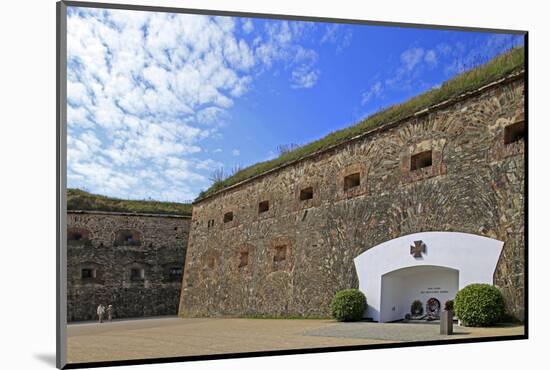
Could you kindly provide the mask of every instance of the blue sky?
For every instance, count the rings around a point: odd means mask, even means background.
[[[522,45],[523,37],[500,34],[306,22],[141,12],[136,11],[69,8],[67,33],[68,51],[68,186],[110,196],[132,199],[152,199],[176,201],[191,200],[209,186],[212,170],[223,167],[227,173],[236,166],[244,167],[277,156],[278,145],[307,143],[338,129],[351,125],[382,108],[398,103],[440,84],[460,72],[487,60],[512,46]]]

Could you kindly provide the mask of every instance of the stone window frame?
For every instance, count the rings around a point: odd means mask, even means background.
[[[270,208],[271,210],[270,201],[268,200],[263,200],[258,203],[258,213],[262,213],[269,212]]]
[[[133,281],[140,281],[145,280],[145,269],[142,267],[131,267],[130,270],[130,280]]]
[[[93,284],[104,285],[104,270],[102,265],[96,262],[90,261],[85,261],[79,264],[78,263],[78,268],[76,274],[77,279],[80,283],[85,285],[88,284]],[[83,270],[93,270],[95,277],[86,278],[82,277]]]
[[[504,129],[504,133],[503,138],[505,146],[506,145],[512,145],[517,142],[523,140],[524,142],[525,138],[525,122],[526,121],[522,120],[510,124],[505,126]],[[518,137],[511,138],[509,137],[519,131],[521,131],[521,137],[517,136]]]
[[[221,226],[222,225],[224,229],[228,229],[237,226],[237,218],[236,214],[234,210],[237,207],[230,207],[228,208],[224,208],[223,213],[222,222]],[[226,214],[230,213],[233,214],[232,215],[232,219],[231,220],[226,222],[225,219]]]
[[[424,168],[431,167],[433,164],[433,152],[430,148],[430,150],[422,151],[418,153],[410,155],[410,171],[418,171],[423,169]],[[424,164],[428,162],[428,156],[429,158],[429,164]]]
[[[287,259],[289,249],[287,245],[285,244],[279,244],[281,245],[276,245],[273,252],[272,253],[272,270],[275,271],[284,271],[288,262]]]
[[[88,228],[81,226],[68,226],[67,229],[67,246],[92,246],[92,236],[91,238],[92,232]],[[71,234],[80,234],[81,238],[77,240],[71,238]]]
[[[202,212],[200,212],[198,211],[198,207],[192,206],[190,225],[194,224],[197,228],[198,227],[201,225],[202,221]]]
[[[164,278],[165,282],[172,283],[181,283],[183,278],[184,270],[183,262],[179,263],[180,262],[173,262],[171,263],[166,264],[163,266],[164,274]],[[176,275],[171,272],[175,269],[177,269],[181,270],[181,273]]]
[[[152,271],[152,266],[146,263],[140,262],[134,262],[127,264],[124,268],[124,274],[123,280],[131,285],[145,285],[150,279],[150,275]],[[140,270],[140,278],[136,278],[132,276],[132,270]]]
[[[300,201],[305,201],[313,199],[314,195],[314,190],[312,186],[308,186],[310,187],[302,188],[299,193],[299,197]]]
[[[238,267],[241,268],[247,267],[249,264],[249,252],[247,251],[241,251],[240,254],[240,262]],[[245,263],[244,261],[245,259],[242,257],[245,257],[246,255],[246,261]]]
[[[275,248],[275,250],[273,258],[273,262],[278,262],[285,261],[286,263],[287,249],[288,249],[287,245],[277,245],[273,248]]]
[[[360,187],[361,183],[361,174],[358,170],[358,172],[354,172],[343,177],[343,183],[344,191],[346,192],[351,191],[354,189],[352,188]]]
[[[223,217],[224,224],[232,222],[234,218],[234,215],[232,211],[229,211],[224,213],[224,219]]]
[[[362,162],[356,162],[348,164],[339,171],[336,177],[336,187],[337,185],[336,194],[336,201],[340,200],[347,199],[367,194],[368,189],[367,170],[367,166]],[[355,174],[355,173],[359,173],[360,184],[356,186],[346,189],[345,183],[348,176]]]
[[[207,230],[213,229],[215,226],[215,218],[211,218],[207,220]]]
[[[221,256],[222,258],[220,251],[213,249],[208,249],[199,257],[200,265],[200,274],[202,279],[210,279],[216,277],[221,266],[222,261]],[[213,261],[213,265],[209,264]]]
[[[262,220],[271,218],[275,216],[275,206],[273,201],[273,197],[271,193],[261,193],[256,199],[256,203],[255,201],[254,206],[255,216],[256,220]],[[265,202],[265,201],[269,202],[269,208],[268,210],[263,212],[259,212],[260,203]]]
[[[218,270],[220,266],[221,262],[221,255],[219,251],[215,250],[207,250],[201,255],[200,259],[202,271],[206,273],[212,273]]]
[[[318,207],[320,204],[320,200],[319,187],[317,182],[298,182],[295,187],[295,209],[298,210],[308,209],[314,207]],[[312,188],[313,193],[313,197],[309,199],[301,200],[301,192],[308,188]]]
[[[245,243],[235,248],[234,255],[234,265],[237,271],[242,274],[249,275],[252,273],[254,267],[253,263],[255,255],[255,248],[253,245]],[[247,264],[241,267],[241,256],[243,253],[247,253]]]
[[[436,139],[426,139],[414,142],[407,146],[400,154],[400,168],[401,174],[400,178],[403,183],[409,183],[424,180],[429,178],[446,174],[447,172],[446,164],[443,157],[443,153],[446,143],[446,138],[438,138]],[[431,152],[431,165],[415,169],[412,168],[412,161],[415,156],[429,151]]]
[[[270,273],[283,272],[290,273],[293,269],[293,253],[294,239],[287,237],[279,237],[271,240],[270,245],[268,256],[269,269]],[[284,263],[279,263],[282,261],[275,261],[278,251],[278,250],[283,247],[285,248],[285,256]]]
[[[116,247],[123,246],[140,246],[144,245],[143,234],[138,230],[134,228],[123,228],[116,230],[113,234],[112,245]],[[121,234],[131,234],[132,241],[125,240],[121,240]],[[123,238],[126,239],[126,237]]]
[[[492,145],[488,153],[488,161],[499,161],[511,156],[524,155],[525,151],[525,143],[528,131],[528,124],[525,118],[523,109],[518,109],[513,118],[501,118],[497,119],[491,130],[496,132]],[[519,124],[524,123],[524,138],[507,144],[505,138],[506,132],[506,127],[513,125]]]
[[[98,278],[97,277],[97,269],[95,268],[90,268],[86,267],[80,269],[81,273],[81,280],[94,279]],[[83,276],[85,275],[89,275],[91,276]],[[87,273],[85,274],[84,272],[86,271]]]

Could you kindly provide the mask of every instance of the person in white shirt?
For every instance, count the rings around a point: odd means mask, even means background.
[[[98,307],[97,308],[97,314],[99,319],[99,323],[102,323],[103,321],[103,317],[105,313],[105,307],[100,303]]]

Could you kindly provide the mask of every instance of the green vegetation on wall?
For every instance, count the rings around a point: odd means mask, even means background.
[[[165,202],[150,200],[128,200],[113,198],[105,196],[93,194],[87,192],[79,189],[67,189],[67,210],[107,211],[112,212],[146,213],[157,214],[180,215],[190,215],[192,210],[192,205],[188,204],[171,202]]]

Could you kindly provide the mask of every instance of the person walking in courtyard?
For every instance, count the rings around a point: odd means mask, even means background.
[[[113,310],[113,306],[110,304],[109,304],[106,310],[107,314],[108,321],[111,322],[112,320]]]
[[[100,303],[98,307],[97,308],[97,313],[99,321],[99,323],[101,323],[103,322],[103,318],[105,313],[105,307]]]

